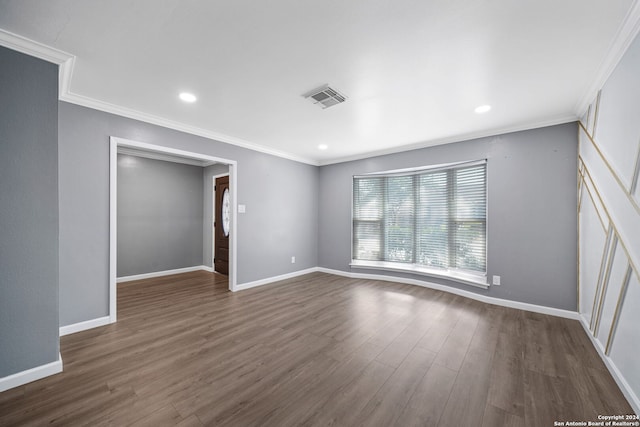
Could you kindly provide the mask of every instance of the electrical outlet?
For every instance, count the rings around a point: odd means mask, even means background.
[[[296,260],[295,256],[292,256],[291,258],[291,262],[293,265],[296,261]]]
[[[492,284],[496,286],[500,286],[501,284],[501,280],[500,276],[496,275],[494,275],[493,278],[493,282]]]

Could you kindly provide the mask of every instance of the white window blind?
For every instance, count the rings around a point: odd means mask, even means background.
[[[486,273],[486,215],[487,207],[486,174],[486,161],[414,171],[353,177],[353,251],[352,256],[354,261],[374,261],[432,269],[477,273]]]

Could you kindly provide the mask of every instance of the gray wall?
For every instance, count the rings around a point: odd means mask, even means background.
[[[488,158],[488,275],[501,275],[502,285],[485,290],[427,277],[390,273],[391,275],[444,284],[493,297],[576,311],[576,273],[577,245],[576,216],[577,194],[577,125],[574,123],[508,134],[326,166],[320,167],[319,266],[350,272],[351,246],[351,192],[353,175],[411,167]],[[380,270],[353,269],[353,272],[383,274]]]
[[[117,260],[117,276],[121,277],[201,265],[203,254],[203,167],[158,160],[123,154],[118,154],[118,192],[117,235],[118,239]]]
[[[213,213],[213,196],[214,192],[213,185],[213,177],[218,175],[229,174],[229,169],[228,165],[220,164],[216,164],[204,168],[203,177],[203,184],[204,192],[203,197],[204,201],[203,212],[204,217],[203,230],[203,255],[202,264],[213,268],[213,224],[214,220]]]
[[[318,168],[212,140],[71,104],[59,102],[60,255],[60,326],[67,325],[108,315],[109,209],[109,135],[238,161],[238,202],[247,206],[247,213],[238,215],[238,284],[275,276],[317,266],[318,198],[319,173]],[[290,256],[296,256],[296,264],[290,264]]]
[[[58,360],[58,191],[57,110],[58,66],[0,47],[0,148],[0,378]]]

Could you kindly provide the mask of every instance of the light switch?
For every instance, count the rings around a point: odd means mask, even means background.
[[[239,204],[238,207],[238,213],[245,213],[246,211],[246,205],[243,204]]]

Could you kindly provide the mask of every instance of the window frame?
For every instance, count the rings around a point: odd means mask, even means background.
[[[487,282],[488,258],[488,214],[489,210],[488,201],[488,159],[477,160],[451,163],[362,174],[352,176],[351,183],[351,221],[350,246],[351,268],[373,269],[414,274],[438,278],[486,289],[490,287]],[[430,173],[471,167],[480,165],[485,165],[485,213],[484,220],[472,219],[459,220],[448,214],[448,225],[452,225],[468,223],[483,223],[485,232],[484,246],[485,267],[484,272],[455,268],[451,268],[450,262],[448,268],[432,268],[415,263],[416,256],[415,249],[417,242],[417,236],[414,228],[414,251],[411,263],[398,262],[379,260],[375,261],[354,259],[354,235],[356,227],[356,221],[360,223],[378,223],[381,231],[380,250],[385,251],[384,224],[385,220],[383,212],[382,217],[376,220],[358,220],[354,219],[355,209],[355,180],[359,178],[387,178],[395,176],[404,176],[411,175],[418,176],[422,173]],[[383,203],[382,209],[386,211],[386,203]],[[448,232],[448,238],[452,239],[452,234]],[[414,203],[416,198],[414,193]],[[417,213],[417,207],[414,208]]]

